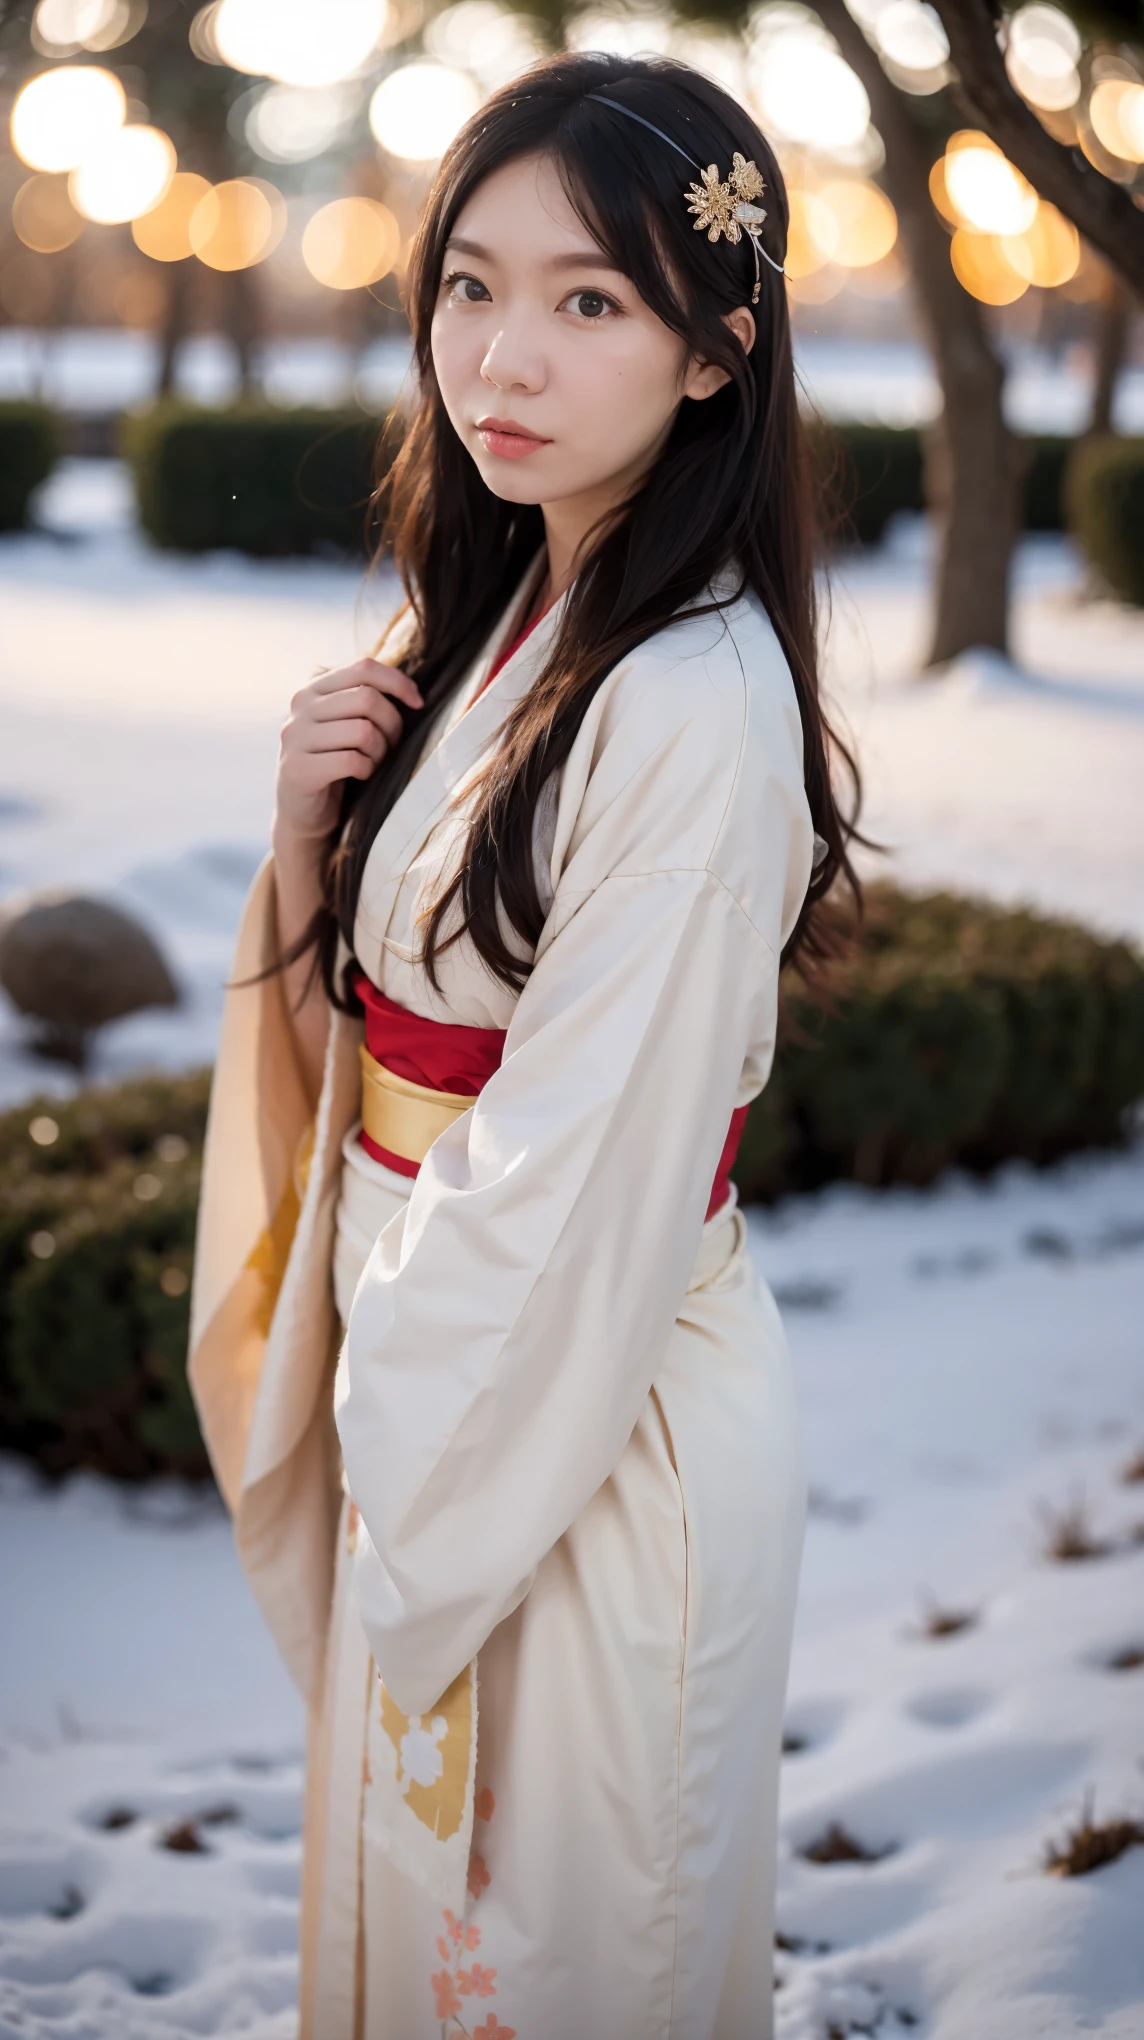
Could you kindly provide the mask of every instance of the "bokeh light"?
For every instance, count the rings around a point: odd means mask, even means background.
[[[32,169],[60,172],[72,170],[124,124],[127,98],[119,79],[107,70],[91,66],[65,66],[31,79],[18,94],[12,109],[10,131],[13,150]]]
[[[670,54],[675,24],[668,12],[654,5],[615,5],[611,6],[587,6],[571,16],[565,27],[565,40],[570,48],[599,50],[623,57],[645,54]]]
[[[140,251],[157,262],[172,262],[186,259],[194,252],[190,238],[190,220],[199,202],[212,189],[207,179],[193,172],[177,172],[160,203],[132,222],[132,236]]]
[[[820,204],[828,209],[837,225],[831,257],[845,268],[862,269],[881,261],[896,244],[898,230],[897,217],[892,203],[878,187],[864,180],[839,178],[822,186],[817,195]]]
[[[1069,281],[1076,275],[1080,264],[1080,237],[1074,225],[1049,203],[1041,200],[1032,224],[1022,235],[1001,237],[1003,253],[1015,272],[1030,284],[1043,288],[1056,288]]]
[[[401,249],[401,232],[395,216],[380,202],[360,196],[341,198],[324,206],[308,221],[302,237],[302,256],[307,268],[316,281],[330,288],[343,291],[358,288],[379,280],[394,267]]]
[[[1009,20],[1005,63],[1012,83],[1028,102],[1045,112],[1062,112],[1073,106],[1080,96],[1081,84],[1078,66],[1082,40],[1073,22],[1059,9],[1050,5],[1032,4],[1019,9]]]
[[[475,82],[466,72],[434,61],[414,60],[393,71],[377,88],[370,102],[369,123],[375,138],[392,157],[414,162],[432,162],[441,156],[461,127],[479,109],[480,95]]]
[[[69,188],[74,207],[87,219],[107,224],[124,222],[143,214],[162,199],[176,171],[176,152],[168,136],[156,127],[139,124],[120,128],[100,143],[71,173]]]
[[[959,218],[968,227],[984,234],[1019,234],[1031,225],[1037,209],[1037,194],[1020,172],[987,137],[964,131],[950,139],[944,166],[945,189]]]
[[[888,62],[896,81],[915,94],[926,94],[938,90],[947,80],[948,41],[942,24],[934,9],[920,0],[888,0],[888,4],[879,6],[871,24],[874,39],[883,58]]]
[[[267,258],[280,239],[286,224],[286,204],[274,187],[257,178],[231,179],[207,190],[194,207],[187,232],[192,250],[205,265],[224,272],[250,267]]]
[[[1144,161],[1144,87],[1138,81],[1120,78],[1105,78],[1095,85],[1089,104],[1089,119],[1098,140],[1109,153],[1125,162],[1136,163]]]
[[[274,83],[256,96],[245,119],[244,130],[248,143],[257,155],[271,162],[294,163],[313,159],[341,139],[351,126],[361,102],[359,88],[346,85],[311,88]]]
[[[358,71],[382,39],[387,24],[387,0],[308,0],[221,0],[209,22],[209,33],[221,58],[236,69],[297,86],[324,86],[349,77]]]
[[[839,226],[835,215],[816,192],[795,187],[788,189],[789,220],[784,268],[789,280],[799,281],[812,275],[832,259],[839,243]]]
[[[70,199],[65,178],[59,175],[36,174],[25,182],[16,194],[12,207],[12,224],[17,237],[27,247],[39,253],[56,253],[72,245],[83,230],[85,222],[77,213]]]
[[[749,60],[749,78],[752,97],[764,129],[789,142],[829,152],[855,147],[867,133],[870,116],[869,101],[860,80],[820,31],[799,25],[781,33],[765,34],[754,43]]]
[[[485,91],[492,91],[521,73],[544,52],[535,24],[519,13],[492,0],[459,0],[445,9],[426,25],[425,44],[428,54],[442,63],[470,72]]]
[[[1001,306],[1015,302],[1029,287],[1027,279],[1016,271],[1008,259],[1001,239],[996,235],[957,228],[951,243],[951,261],[959,281],[972,296],[985,304]]]
[[[142,27],[147,11],[146,0],[39,0],[31,26],[31,39],[34,47],[51,56],[69,55],[81,49],[101,52],[120,46]]]

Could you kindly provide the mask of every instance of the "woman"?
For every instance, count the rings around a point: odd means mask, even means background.
[[[782,268],[787,206],[774,156],[745,113],[712,83],[677,65],[578,54],[543,64],[489,101],[444,159],[414,251],[409,290],[421,396],[391,483],[390,535],[409,598],[378,658],[320,678],[295,698],[282,741],[273,847],[244,919],[212,1103],[196,1283],[193,1382],[250,1581],[312,1712],[303,1898],[302,2031],[319,2039],[756,2040],[769,2032],[776,1789],[783,1698],[803,1524],[803,1472],[788,1362],[774,1305],[751,1267],[728,1173],[744,1115],[772,1061],[779,959],[818,944],[816,908],[847,858],[816,685],[811,543]]]

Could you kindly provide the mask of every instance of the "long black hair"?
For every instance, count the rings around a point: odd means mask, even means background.
[[[621,656],[665,627],[684,604],[716,607],[709,585],[726,568],[764,604],[791,669],[802,718],[806,791],[822,849],[785,956],[826,954],[832,943],[820,906],[840,872],[858,892],[847,851],[855,823],[837,805],[831,765],[839,760],[856,799],[858,778],[825,718],[817,684],[814,492],[796,397],[786,288],[781,274],[764,262],[754,347],[746,354],[724,316],[750,300],[755,280],[750,241],[709,243],[684,207],[687,167],[671,144],[593,98],[599,92],[652,124],[702,166],[715,162],[726,177],[735,151],[756,162],[766,186],[763,246],[781,270],[789,216],[783,180],[771,148],[749,115],[714,82],[679,63],[586,52],[547,59],[496,93],[460,133],[440,165],[411,258],[406,292],[419,384],[418,406],[389,479],[386,533],[406,592],[412,640],[400,663],[423,692],[425,710],[406,716],[404,736],[367,782],[347,781],[342,819],[328,859],[326,906],[302,947],[317,938],[327,991],[339,1006],[356,1003],[335,966],[339,931],[350,950],[363,871],[377,831],[413,772],[428,721],[455,690],[545,539],[541,510],[504,501],[490,491],[446,415],[433,364],[431,334],[446,244],[462,209],[484,179],[513,160],[551,159],[585,228],[692,356],[725,369],[727,385],[701,403],[682,403],[662,453],[632,499],[599,528],[575,580],[543,671],[508,717],[471,802],[466,855],[423,925],[423,956],[431,976],[441,950],[464,937],[495,977],[513,988],[523,984],[545,918],[534,863],[534,817],[543,786],[567,758],[594,693]]]

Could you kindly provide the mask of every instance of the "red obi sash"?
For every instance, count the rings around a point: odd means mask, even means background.
[[[506,1036],[504,1031],[437,1022],[414,1014],[380,993],[362,973],[355,975],[354,985],[365,1011],[366,1049],[384,1069],[408,1083],[428,1090],[475,1098],[501,1064]],[[705,1216],[709,1219],[722,1208],[730,1192],[730,1177],[749,1107],[742,1106],[733,1113]],[[362,1130],[358,1139],[370,1156],[403,1176],[416,1177],[420,1164],[386,1149]]]

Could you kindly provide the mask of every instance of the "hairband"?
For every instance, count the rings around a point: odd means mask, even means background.
[[[780,275],[786,274],[782,264],[774,260],[761,245],[761,229],[768,214],[755,202],[765,193],[764,181],[753,160],[746,160],[739,151],[734,152],[732,167],[727,180],[720,180],[716,164],[704,167],[664,131],[628,107],[602,93],[591,92],[586,97],[623,114],[658,137],[699,171],[701,183],[692,183],[684,194],[689,211],[697,216],[694,222],[695,231],[708,230],[708,241],[716,244],[721,234],[732,244],[738,244],[744,230],[751,241],[755,266],[755,283],[751,303],[758,304],[761,284],[760,256]]]

